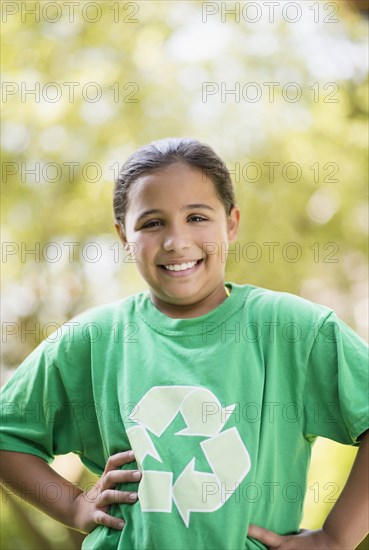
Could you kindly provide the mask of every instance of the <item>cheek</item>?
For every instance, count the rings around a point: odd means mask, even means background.
[[[155,253],[156,247],[153,239],[150,239],[139,237],[133,243],[135,247],[137,260],[141,262],[153,257]]]
[[[201,232],[198,236],[197,241],[200,243],[203,250],[210,255],[214,255],[221,254],[224,249],[228,244],[228,240],[227,231],[220,228],[218,230],[214,230],[214,228]]]

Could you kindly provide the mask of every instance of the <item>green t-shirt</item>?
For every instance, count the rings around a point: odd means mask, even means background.
[[[318,435],[348,444],[357,444],[358,437],[369,427],[367,345],[327,308],[286,293],[275,292],[253,286],[227,283],[231,289],[231,296],[207,315],[189,319],[172,319],[160,312],[152,303],[147,291],[118,302],[89,310],[75,318],[39,345],[22,364],[3,390],[3,449],[34,454],[50,462],[55,455],[76,452],[86,466],[101,475],[109,455],[132,448],[143,473],[137,504],[113,505],[111,513],[127,521],[122,532],[99,526],[84,540],[84,550],[149,549],[244,549],[265,548],[262,544],[246,537],[250,522],[283,534],[298,532],[301,518],[311,447]],[[125,490],[137,489],[137,483],[120,487]],[[134,462],[124,468],[136,468]]]

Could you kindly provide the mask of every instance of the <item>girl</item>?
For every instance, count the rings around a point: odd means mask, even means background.
[[[236,239],[240,215],[226,166],[210,147],[192,139],[167,139],[144,146],[127,160],[117,181],[114,196],[115,225],[119,235],[149,287],[146,291],[118,302],[87,311],[64,325],[62,337],[54,343],[44,341],[25,361],[3,390],[6,414],[3,426],[3,479],[20,494],[39,483],[32,502],[60,522],[88,534],[83,549],[169,549],[354,548],[368,532],[368,468],[369,424],[365,343],[330,310],[297,297],[252,286],[224,283],[225,257],[228,244]],[[321,530],[315,531],[299,530],[311,448],[318,434],[360,448],[347,485]],[[102,476],[94,488],[85,493],[56,474],[47,464],[56,455],[74,451],[88,468]],[[61,497],[50,503],[41,488],[56,483]]]

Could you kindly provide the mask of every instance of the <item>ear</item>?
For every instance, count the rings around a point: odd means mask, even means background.
[[[240,211],[238,207],[234,206],[232,209],[230,214],[227,219],[228,229],[227,228],[228,238],[229,242],[234,242],[237,238],[239,224],[240,218]]]
[[[115,223],[115,228],[118,234],[120,239],[124,246],[128,245],[127,244],[127,240],[122,228],[120,224],[116,222]]]

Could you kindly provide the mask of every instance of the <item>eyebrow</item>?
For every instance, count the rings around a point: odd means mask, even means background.
[[[215,213],[215,209],[210,206],[206,204],[198,203],[195,204],[190,204],[183,207],[182,210],[200,209],[204,209],[209,210]],[[143,212],[138,216],[137,221],[139,221],[144,218],[150,215],[155,214],[162,214],[163,212],[162,210],[158,209],[152,209]]]

